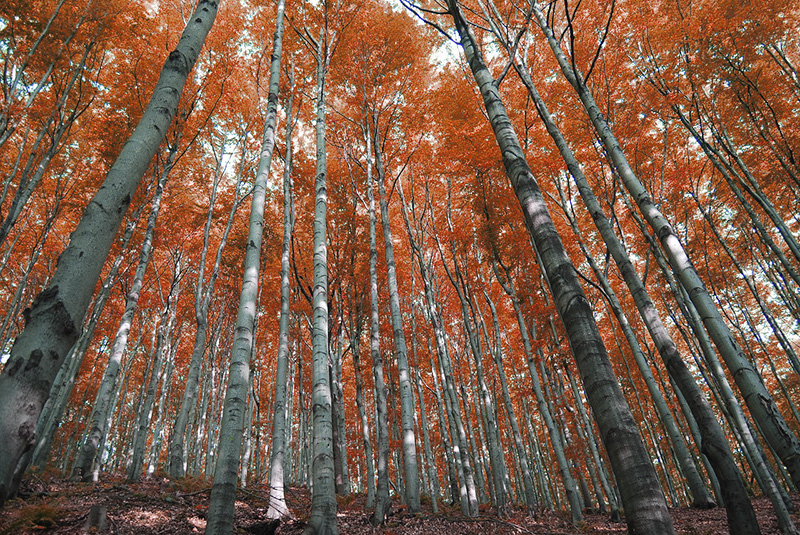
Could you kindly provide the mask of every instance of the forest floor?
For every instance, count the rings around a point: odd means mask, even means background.
[[[21,498],[8,502],[0,512],[0,535],[99,533],[148,535],[165,534],[190,535],[204,533],[210,489],[210,482],[190,479],[171,481],[162,477],[155,477],[130,485],[121,477],[105,476],[96,484],[73,483],[63,478],[29,476],[21,485]],[[517,509],[501,519],[490,509],[482,507],[478,518],[464,518],[457,507],[440,504],[439,514],[433,515],[430,503],[423,503],[423,512],[411,515],[396,501],[394,511],[383,528],[375,528],[370,525],[363,494],[339,498],[339,531],[342,535],[357,534],[524,534],[547,535],[625,534],[625,523],[611,523],[606,515],[586,514],[584,524],[577,526],[568,521],[568,516],[544,511],[535,520]],[[274,529],[266,517],[268,489],[259,485],[240,489],[236,507],[237,534],[268,535]],[[710,535],[728,533],[724,509],[701,510],[675,507],[671,510],[677,534]],[[300,535],[310,512],[310,497],[307,489],[291,487],[286,492],[287,502],[294,518],[281,523],[275,533],[285,535]],[[755,498],[753,502],[764,535],[778,534],[779,530],[770,504],[765,498]],[[800,495],[794,495],[795,504],[799,505]],[[101,522],[91,522],[105,516]]]

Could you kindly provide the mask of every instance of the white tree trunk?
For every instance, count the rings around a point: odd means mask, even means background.
[[[289,94],[286,109],[286,124],[283,187],[283,238],[280,269],[280,300],[279,341],[277,356],[277,367],[275,379],[273,427],[269,471],[270,499],[267,514],[268,518],[281,518],[289,514],[284,495],[285,454],[287,433],[287,380],[289,360],[289,330],[291,289],[289,276],[290,264],[291,241],[294,227],[294,206],[292,176],[292,112],[294,83],[293,72],[289,72]],[[273,59],[280,58],[283,30],[284,0],[279,0],[274,43]]]
[[[250,363],[253,345],[259,283],[266,192],[275,141],[280,58],[282,32],[278,33],[276,25],[276,35],[270,71],[270,84],[268,110],[265,121],[260,160],[253,190],[246,251],[243,266],[243,275],[229,372],[228,385],[225,397],[218,446],[218,455],[214,469],[214,481],[210,498],[206,534],[211,535],[227,535],[233,531],[234,509],[242,444],[241,440],[250,382]]]
[[[335,474],[333,453],[332,398],[330,378],[328,303],[327,230],[327,164],[325,119],[326,113],[325,80],[329,57],[326,30],[320,32],[317,51],[316,154],[315,210],[313,228],[314,243],[313,266],[312,377],[313,458],[312,467],[312,508],[308,526],[305,531],[310,535],[337,535],[337,506],[335,490]]]

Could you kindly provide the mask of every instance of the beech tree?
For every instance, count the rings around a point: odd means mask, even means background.
[[[481,57],[467,23],[456,3],[451,1],[447,6],[456,25],[466,57],[480,90],[502,154],[504,166],[522,206],[528,228],[544,268],[548,275],[548,282],[568,333],[590,402],[596,407],[595,416],[613,463],[622,494],[631,531],[645,533],[672,533],[672,522],[667,511],[664,496],[631,414],[617,383],[609,363],[602,340],[571,263],[565,253],[548,213],[537,184],[526,162],[491,75]]]
[[[29,313],[25,330],[17,337],[7,365],[0,376],[0,423],[6,454],[0,464],[0,504],[7,499],[10,482],[18,460],[34,443],[36,422],[58,368],[79,334],[78,330],[117,229],[137,187],[171,122],[186,80],[215,18],[218,4],[210,0],[201,0],[198,5],[177,46],[170,54],[142,119],[110,171],[103,186],[89,204],[65,251],[61,256],[58,269],[47,289],[39,294]]]
[[[751,497],[767,495],[782,533],[795,533],[791,514],[799,409],[800,253],[797,241],[800,15],[790,0],[621,3],[514,3],[498,0],[405,3],[403,10],[376,1],[255,5],[202,3],[190,20],[185,3],[10,1],[0,5],[0,175],[0,435],[15,459],[0,458],[3,500],[14,494],[28,466],[102,480],[126,470],[133,480],[159,475],[213,480],[208,533],[235,530],[233,508],[240,485],[255,493],[269,483],[271,524],[303,515],[291,510],[307,487],[312,501],[307,532],[337,533],[337,509],[359,507],[350,493],[366,493],[364,519],[380,526],[398,506],[436,514],[444,502],[473,517],[493,506],[499,515],[561,510],[577,525],[598,513],[626,521],[631,532],[670,532],[669,506],[725,507],[731,533],[758,533]],[[165,81],[183,76],[202,41],[207,49],[183,83],[187,97],[173,110],[180,88],[164,90]],[[183,29],[186,35],[170,58],[149,109],[147,98],[160,75],[162,43],[176,42]],[[236,208],[255,182],[251,220]],[[125,170],[132,152],[147,183]]]

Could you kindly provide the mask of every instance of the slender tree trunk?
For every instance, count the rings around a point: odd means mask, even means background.
[[[363,380],[361,368],[360,339],[361,329],[357,327],[354,331],[354,336],[352,340],[353,348],[353,360],[354,372],[356,383],[356,401],[361,427],[366,467],[366,480],[367,490],[366,509],[374,508],[376,496],[375,475],[375,465],[370,434],[369,419],[367,415],[363,398]]]
[[[174,369],[175,354],[179,345],[180,335],[180,331],[174,340],[169,341],[166,350],[167,358],[162,376],[159,398],[154,408],[156,412],[152,425],[153,433],[150,450],[148,458],[145,462],[146,469],[145,473],[148,478],[152,477],[158,467],[164,432],[164,413],[167,412],[167,402],[171,389],[172,378]]]
[[[182,263],[181,254],[178,252],[175,262],[172,280],[169,293],[160,318],[149,380],[137,418],[137,424],[134,435],[132,454],[127,473],[127,480],[132,483],[140,480],[147,437],[150,431],[151,416],[157,393],[157,388],[163,372],[162,363],[166,361],[165,353],[169,351],[170,339],[177,312],[177,300],[180,293],[182,274]]]
[[[373,375],[375,387],[376,430],[378,447],[377,468],[377,492],[375,502],[375,508],[370,520],[374,526],[383,525],[391,509],[391,503],[389,495],[389,478],[388,471],[389,449],[387,403],[387,390],[384,375],[383,358],[380,351],[380,337],[379,304],[377,276],[377,217],[375,211],[374,180],[372,173],[372,159],[370,125],[368,119],[366,123],[367,167],[367,181],[368,207],[370,222],[369,230],[370,234],[370,301],[371,305],[370,324],[370,348],[373,365]]]
[[[226,158],[225,149],[227,140],[223,140],[217,161],[204,231],[203,247],[200,255],[197,282],[195,290],[195,312],[196,328],[193,348],[181,402],[172,431],[168,452],[168,472],[172,478],[184,477],[186,464],[185,437],[190,414],[196,404],[200,371],[206,347],[208,326],[208,312],[214,293],[215,284],[222,264],[222,255],[232,228],[236,212],[242,200],[240,193],[244,172],[246,141],[249,131],[245,130],[239,140],[243,146],[234,189],[236,193],[216,252],[214,264],[207,285],[205,278],[205,267],[209,244],[211,226],[218,185],[226,171],[223,162]]]
[[[97,448],[104,441],[108,431],[106,424],[109,418],[113,392],[114,392],[123,356],[127,346],[128,338],[143,284],[145,273],[151,257],[153,237],[161,203],[162,194],[178,149],[177,144],[172,147],[152,201],[152,205],[136,271],[128,293],[125,309],[121,318],[111,349],[105,371],[97,392],[89,424],[84,434],[83,443],[73,469],[72,477],[87,481],[92,477],[92,466],[96,460]]]
[[[455,22],[467,60],[480,91],[502,155],[505,168],[522,207],[528,228],[538,253],[558,310],[564,324],[583,383],[621,489],[630,533],[673,533],[672,523],[659,482],[630,410],[619,387],[590,307],[544,203],[541,192],[526,161],[493,79],[481,56],[458,5],[452,0],[447,3]]]
[[[86,104],[82,103],[80,91],[84,86],[78,82],[78,95],[71,94],[77,82],[87,74],[86,62],[93,47],[91,43],[84,46],[83,56],[71,67],[72,71],[51,114],[41,128],[34,147],[29,154],[27,163],[20,175],[17,189],[0,227],[0,246],[2,246],[37,187],[45,175],[51,161],[63,149],[62,139],[70,130],[78,115],[83,111]],[[72,106],[72,110],[68,112],[67,107],[69,96],[76,100]],[[6,185],[15,172],[6,179]]]
[[[536,502],[531,474],[531,464],[522,437],[510,394],[503,362],[503,356],[500,327],[496,307],[488,293],[484,292],[484,297],[489,305],[492,316],[492,321],[496,340],[492,354],[497,369],[506,411],[512,432],[522,474],[527,508],[529,514],[535,516]]]
[[[0,446],[4,452],[0,462],[0,505],[5,502],[17,462],[27,449],[34,445],[36,423],[54,378],[66,355],[79,336],[79,328],[118,228],[139,183],[163,139],[175,113],[184,85],[216,16],[218,2],[212,0],[199,0],[176,48],[170,53],[142,118],[112,167],[102,187],[90,202],[59,261],[57,270],[47,289],[42,292],[33,303],[25,329],[16,339],[9,359],[0,376]]]
[[[253,190],[241,289],[230,365],[227,391],[225,396],[219,442],[219,453],[214,470],[214,481],[210,498],[206,534],[211,535],[227,535],[233,531],[235,501],[242,444],[241,439],[250,381],[250,363],[252,355],[259,284],[266,190],[275,142],[281,52],[282,16],[277,22],[270,69],[270,79],[267,114],[265,120],[260,159]]]
[[[404,465],[405,500],[410,512],[419,512],[420,506],[419,477],[414,426],[413,390],[409,372],[407,347],[399,298],[392,234],[388,208],[388,201],[385,189],[386,178],[383,166],[382,154],[376,117],[374,128],[374,149],[384,242],[391,316],[395,346],[395,353],[399,378],[401,410],[403,467]]]
[[[293,74],[290,70],[289,79],[289,94],[286,109],[286,124],[283,190],[283,241],[281,255],[280,279],[281,283],[280,298],[279,340],[275,381],[273,428],[270,456],[270,499],[267,514],[268,518],[281,518],[287,516],[289,511],[285,501],[284,489],[285,457],[287,426],[287,372],[289,361],[289,331],[291,290],[289,277],[291,244],[295,217],[292,178],[292,114],[294,82]],[[280,57],[285,0],[279,0],[274,45],[273,58]],[[279,62],[274,67],[279,69]],[[277,87],[275,97],[277,101]]]
[[[420,371],[417,349],[418,343],[416,328],[416,308],[412,302],[412,316],[411,320],[412,332],[412,353],[414,360],[414,367],[413,371],[420,411],[420,427],[422,431],[425,456],[427,460],[428,474],[428,488],[431,498],[433,514],[438,514],[439,485],[436,459],[433,456],[430,439],[429,426],[427,418],[426,407]],[[412,288],[412,294],[414,294],[414,272],[412,267],[411,280]]]
[[[327,164],[325,119],[326,113],[325,79],[329,61],[328,38],[325,28],[320,33],[316,55],[317,62],[316,99],[316,162],[315,205],[313,229],[314,243],[313,274],[314,282],[313,286],[312,359],[312,412],[313,424],[312,453],[313,465],[312,508],[308,526],[305,531],[307,535],[337,535],[337,506],[335,490],[335,474],[333,454],[332,419],[332,400],[329,365],[329,317],[327,247]]]

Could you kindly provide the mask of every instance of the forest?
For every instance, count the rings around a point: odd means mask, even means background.
[[[176,485],[203,515],[194,528],[210,535],[243,533],[243,499],[261,493],[263,525],[282,533],[325,535],[352,532],[351,511],[375,534],[457,517],[462,528],[432,523],[421,532],[482,532],[477,520],[490,517],[510,533],[556,533],[518,525],[551,517],[578,534],[596,517],[632,534],[712,533],[674,520],[679,507],[716,513],[730,534],[799,534],[795,512],[800,473],[800,6],[790,0],[173,0],[6,0],[0,3],[0,451],[0,529],[45,532],[51,524],[6,521],[45,499],[31,489],[51,481],[72,488],[75,496],[139,489],[134,485]],[[85,522],[95,532],[121,525],[116,512],[93,505]]]

